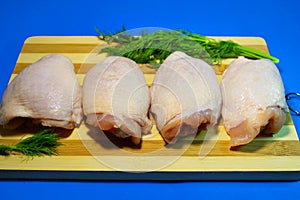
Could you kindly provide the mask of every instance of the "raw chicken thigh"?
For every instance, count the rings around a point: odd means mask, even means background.
[[[223,118],[225,127],[231,138],[230,146],[236,146],[246,144],[250,142],[261,132],[268,134],[276,133],[280,130],[285,121],[287,108],[284,92],[284,87],[279,72],[274,63],[267,59],[257,60],[250,60],[243,57],[240,57],[233,62],[232,62],[225,72],[224,72],[221,84],[221,90],[223,98],[222,116]]]
[[[220,115],[221,103],[221,95],[217,78],[212,68],[205,62],[199,59],[193,58],[182,52],[177,51],[173,53],[166,59],[157,72],[151,88],[151,108],[150,110],[156,122],[157,127],[166,142],[173,143],[180,137],[197,133],[199,127],[205,129],[207,125],[215,125]]]
[[[15,128],[22,124],[25,120],[25,118],[32,118],[34,123],[40,123],[44,126],[56,127],[60,127],[68,129],[72,129],[76,126],[79,125],[82,119],[81,94],[81,89],[74,71],[74,67],[71,61],[67,57],[57,54],[51,54],[42,58],[38,61],[30,65],[20,72],[18,76],[9,84],[3,95],[0,111],[0,125],[2,125],[6,128]]]
[[[127,58],[116,56],[109,56],[103,63],[95,65],[87,74],[84,80],[83,89],[83,107],[84,113],[87,117],[86,122],[91,125],[98,126],[103,130],[109,130],[118,136],[123,138],[131,136],[132,140],[135,144],[139,143],[143,133],[149,133],[152,127],[152,124],[147,115],[150,104],[150,96],[148,87],[143,74],[138,65],[133,61]]]

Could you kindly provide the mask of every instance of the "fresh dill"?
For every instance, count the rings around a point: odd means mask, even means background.
[[[131,42],[125,42],[125,46],[123,41],[118,41],[120,45],[114,48],[113,47],[109,47],[102,49],[101,53],[105,52],[111,55],[117,55],[126,57],[131,59],[141,64],[149,63],[152,64],[161,64],[167,56],[168,57],[173,51],[181,51],[187,54],[196,58],[201,58],[210,63],[210,57],[202,46],[198,43],[188,37],[183,37],[182,34],[176,31],[156,31],[155,33],[149,34],[144,35],[139,38],[135,39],[131,39]],[[117,40],[122,36],[117,35]],[[126,35],[126,37],[131,37],[136,38],[136,37]],[[114,37],[114,41],[116,38]]]
[[[47,129],[38,133],[33,136],[27,138],[14,145],[9,146],[7,145],[0,145],[0,155],[8,156],[9,155],[13,152],[21,153],[22,154],[30,157],[46,155],[50,156],[53,155],[57,155],[57,147],[61,145],[61,143],[57,141],[60,138],[58,134],[54,133],[50,133],[51,129]]]
[[[117,34],[105,34],[98,29],[96,30],[99,35],[99,38],[108,42],[109,43],[114,42],[118,44],[116,46],[103,48],[99,53],[106,53],[109,55],[114,55],[123,56],[131,59],[138,63],[143,64],[147,63],[154,64],[154,66],[161,64],[173,51],[181,51],[193,57],[202,59],[211,64],[220,64],[223,58],[236,58],[239,56],[243,56],[252,59],[266,58],[271,60],[275,63],[279,62],[278,58],[269,55],[258,50],[243,46],[229,40],[222,40],[220,41],[198,34],[191,33],[184,30],[167,31],[161,30],[151,33],[143,32],[139,37],[130,35],[126,33],[126,29],[123,25],[122,31],[118,31]]]
[[[106,33],[101,31],[101,30],[96,27],[95,26],[96,31],[99,35],[99,39],[106,41],[108,43],[110,43],[115,42],[123,45],[127,44],[131,42],[140,39],[137,37],[135,37],[128,34],[126,34],[126,29],[125,25],[123,25],[121,30],[117,31],[114,33],[110,32]]]

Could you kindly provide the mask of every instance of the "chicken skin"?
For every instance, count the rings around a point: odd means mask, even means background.
[[[82,118],[81,89],[76,76],[72,62],[65,56],[57,54],[52,54],[45,56],[36,62],[23,69],[8,86],[5,91],[2,98],[2,103],[0,109],[0,125],[4,126],[4,128],[16,128],[24,122],[26,118],[30,118],[35,123],[39,123],[44,126],[55,127],[59,127],[67,129],[72,129],[80,124]]]
[[[221,94],[217,78],[211,66],[202,60],[191,57],[182,52],[177,51],[174,52],[166,59],[157,72],[151,87],[151,106],[150,111],[154,118],[158,129],[166,142],[169,143],[175,143],[178,139],[178,138],[198,133],[198,128],[205,129],[207,125],[212,126],[216,124],[220,115],[221,103]]]
[[[139,66],[133,61],[127,58],[118,56],[110,56],[102,63],[96,65],[89,70],[84,80],[83,89],[83,107],[84,113],[87,117],[86,122],[103,130],[113,132],[116,136],[125,138],[130,136],[135,144],[139,144],[142,135],[150,132],[152,125],[151,121],[147,116],[150,104],[150,98],[149,89],[143,74]]]
[[[232,62],[224,72],[221,83],[221,90],[223,98],[222,116],[224,125],[231,139],[230,144],[232,146],[237,146],[249,143],[261,132],[265,134],[272,134],[278,132],[284,123],[286,118],[287,107],[285,99],[284,88],[279,71],[272,61],[266,59],[256,60],[250,60],[244,57],[240,57]]]

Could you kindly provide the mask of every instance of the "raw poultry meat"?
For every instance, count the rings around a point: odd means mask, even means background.
[[[221,104],[221,95],[217,78],[212,68],[207,63],[202,60],[191,57],[182,52],[177,51],[173,53],[166,59],[157,72],[151,88],[151,106],[150,110],[155,120],[158,129],[166,142],[171,143],[175,143],[179,137],[183,137],[187,135],[192,135],[197,133],[199,127],[205,129],[207,125],[214,126],[217,122],[220,114]]]
[[[7,87],[3,95],[0,111],[0,125],[2,125],[6,128],[16,128],[24,122],[26,118],[31,118],[34,123],[40,123],[44,126],[56,127],[60,127],[68,129],[72,129],[80,124],[82,117],[81,89],[74,71],[74,67],[71,61],[65,56],[57,54],[51,54],[46,56],[45,56],[36,62],[23,69]]]
[[[250,60],[243,57],[240,57],[231,63],[224,73],[221,83],[221,90],[223,98],[222,117],[226,129],[231,138],[230,146],[236,146],[246,144],[250,142],[261,132],[268,134],[276,133],[280,130],[285,121],[287,108],[284,92],[284,87],[278,70],[274,63],[267,59],[255,60]]]
[[[135,144],[139,143],[143,133],[145,134],[149,133],[152,127],[152,124],[147,115],[150,104],[150,98],[149,89],[142,72],[138,65],[133,61],[127,58],[118,56],[110,56],[102,63],[96,65],[89,70],[84,80],[83,89],[83,107],[84,113],[87,117],[86,122],[91,125],[98,126],[103,130],[108,130],[120,137],[130,137]]]

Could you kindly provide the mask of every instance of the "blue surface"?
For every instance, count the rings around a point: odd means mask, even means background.
[[[143,1],[98,1],[94,0],[76,1],[60,1],[56,0],[46,1],[35,0],[20,1],[0,1],[0,96],[3,93],[24,41],[27,37],[35,35],[95,35],[94,27],[96,26],[104,30],[117,31],[124,23],[128,29],[146,27],[160,27],[172,29],[183,28],[193,32],[209,35],[234,36],[260,36],[266,39],[271,53],[280,58],[279,68],[286,88],[286,92],[295,91],[300,92],[300,71],[299,62],[300,32],[299,25],[300,21],[299,6],[296,0],[288,0],[282,1],[278,0],[266,1],[261,0],[243,1],[238,0],[232,1],[212,0],[208,1],[163,1],[159,0]],[[164,198],[171,199],[195,198],[204,199],[236,198],[251,199],[264,198],[281,199],[300,199],[300,182],[193,182],[171,183],[152,183],[138,182],[134,183],[118,182],[72,182],[40,181],[2,181],[0,182],[1,200],[3,196],[12,199],[28,198],[33,199],[58,199],[65,198],[80,199],[84,198],[115,199],[127,199],[131,198],[144,199]],[[300,132],[300,117],[293,116],[297,131]],[[298,102],[293,104],[300,107]]]

